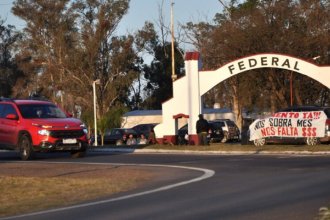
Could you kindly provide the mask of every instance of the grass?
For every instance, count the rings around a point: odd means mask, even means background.
[[[11,163],[9,164],[1,164],[0,177],[0,217],[4,217],[38,211],[52,208],[56,208],[107,197],[116,193],[133,189],[151,178],[152,174],[148,171],[134,168],[122,167],[101,168],[88,166],[84,167],[75,167],[74,165],[40,164],[17,164]]]

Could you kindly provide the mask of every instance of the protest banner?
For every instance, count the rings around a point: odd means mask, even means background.
[[[271,116],[263,119],[258,119],[252,123],[249,127],[250,135],[250,141],[262,138],[271,137],[290,137],[294,138],[303,137],[324,137],[325,133],[325,125],[327,117],[323,111],[311,111],[309,112],[278,112]]]

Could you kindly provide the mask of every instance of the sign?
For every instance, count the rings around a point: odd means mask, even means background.
[[[238,60],[238,61],[230,63],[227,67],[228,70],[231,76],[241,72],[246,71],[257,68],[280,68],[289,70],[297,72],[301,72],[301,68],[300,61],[297,59],[289,57],[285,57],[280,55],[275,55],[271,56],[267,55],[259,55],[261,56],[249,57]]]
[[[250,136],[250,141],[262,138],[271,137],[291,137],[295,138],[300,137],[324,137],[325,133],[325,125],[327,117],[323,111],[312,111],[308,112],[280,112],[276,113],[271,117],[263,119],[259,119],[255,121],[249,126]]]

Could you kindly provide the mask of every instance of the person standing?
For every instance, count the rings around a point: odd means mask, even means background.
[[[156,136],[154,130],[155,129],[151,129],[150,133],[149,134],[148,140],[149,144],[156,144]]]
[[[199,114],[199,119],[196,123],[196,129],[198,136],[199,144],[202,145],[208,145],[207,138],[209,128],[209,124],[208,124],[207,120],[204,119],[202,114]]]

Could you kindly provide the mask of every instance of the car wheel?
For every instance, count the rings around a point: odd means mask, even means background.
[[[79,151],[73,151],[69,152],[71,153],[71,158],[80,158],[85,156],[86,154],[86,150],[81,150]]]
[[[71,154],[71,158],[80,158],[85,156],[86,154],[87,146],[85,144],[81,143],[81,149],[79,150],[74,150],[70,152]]]
[[[33,153],[32,144],[30,138],[26,135],[21,135],[19,139],[19,148],[20,156],[22,160],[29,160],[33,158]]]
[[[306,144],[310,146],[318,145],[319,143],[319,139],[315,137],[310,137],[306,138]]]
[[[263,146],[267,143],[266,142],[264,138],[259,138],[261,139],[256,139],[253,141],[255,146],[259,146],[257,147],[262,146]]]

